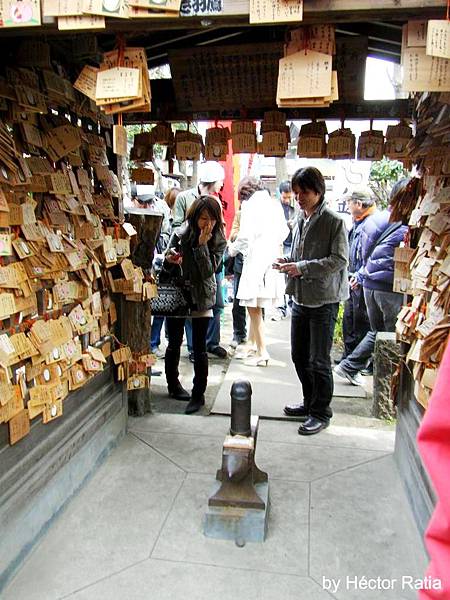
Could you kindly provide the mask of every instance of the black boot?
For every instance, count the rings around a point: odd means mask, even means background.
[[[175,350],[167,347],[165,357],[165,371],[168,388],[169,396],[178,400],[188,401],[190,398],[190,394],[182,386],[179,380],[179,372],[178,368],[180,356],[180,349]]]
[[[205,403],[204,393],[207,387],[208,367],[208,356],[206,352],[204,353],[196,354],[194,358],[194,372],[193,387],[190,401],[185,410],[185,414],[192,414],[200,410]]]

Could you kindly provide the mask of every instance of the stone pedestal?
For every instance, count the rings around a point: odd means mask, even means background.
[[[373,360],[374,366],[372,415],[377,418],[384,419],[391,419],[396,417],[396,412],[390,399],[390,395],[391,379],[399,364],[401,352],[400,345],[396,340],[395,333],[387,332],[378,332],[376,339]]]
[[[248,542],[252,542],[263,543],[266,537],[269,508],[269,485],[267,481],[263,483],[255,484],[255,490],[265,505],[264,510],[250,508],[228,507],[223,507],[209,506],[204,519],[203,530],[205,536],[213,538],[233,541],[240,546]],[[216,482],[213,491],[213,495],[217,492],[222,482]]]

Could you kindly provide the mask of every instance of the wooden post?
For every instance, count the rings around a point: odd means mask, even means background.
[[[136,240],[132,249],[131,257],[134,265],[141,267],[146,272],[150,272],[156,243],[159,237],[163,216],[157,213],[137,211],[133,213],[132,209],[126,212],[126,220],[132,224],[137,232]],[[123,300],[121,332],[122,339],[128,344],[133,354],[147,354],[150,350],[151,313],[150,301],[135,302]],[[141,416],[152,411],[150,400],[151,396],[150,389],[139,389],[128,392],[128,411],[130,415]],[[146,373],[150,376],[150,370]]]

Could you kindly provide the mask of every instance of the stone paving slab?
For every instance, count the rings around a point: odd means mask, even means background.
[[[152,557],[166,560],[175,558],[182,561],[227,567],[250,569],[269,573],[297,575],[304,576],[308,574],[308,537],[309,487],[308,483],[294,482],[270,481],[270,492],[271,503],[267,538],[263,544],[255,543],[247,543],[244,548],[237,547],[233,542],[206,538],[202,532],[202,522],[207,506],[207,501],[214,487],[211,476],[190,473],[187,477],[175,502],[172,510],[153,552]],[[294,521],[296,526],[292,527]]]
[[[243,566],[239,569],[161,560],[150,559],[91,587],[70,596],[71,600],[211,600],[230,600],[234,599],[257,600],[330,600],[330,595],[322,590],[320,586],[309,578],[260,572],[248,569]]]
[[[288,442],[267,442],[259,440],[257,445],[256,456],[256,462],[261,469],[268,472],[270,477],[284,480],[308,482],[321,477],[385,456],[386,452],[353,448],[341,448],[337,446],[316,446],[304,444],[296,444]],[[223,438],[166,433],[134,433],[141,439],[186,472],[209,474],[214,475],[221,464]]]
[[[420,537],[414,524],[392,455],[380,460],[334,474],[311,484],[311,573],[316,581],[322,582],[322,577],[341,579],[342,583],[340,590],[334,596],[338,600],[415,600],[418,592],[402,588],[399,580],[405,575],[423,578],[427,562]],[[397,579],[397,583],[392,590],[359,590],[345,584],[347,575],[353,577]]]
[[[393,425],[387,425],[383,421],[353,417],[338,414],[333,418],[332,425],[318,435],[309,437],[299,436],[297,432],[299,423],[294,419],[282,421],[267,419],[260,419],[258,441],[292,443],[308,446],[336,446],[390,452],[394,450],[395,438],[395,429]],[[147,415],[141,418],[129,418],[129,430],[134,433],[171,433],[183,435],[190,435],[216,437],[222,440],[228,434],[230,425],[230,417],[222,415],[200,416],[171,415],[159,413],[152,415]],[[334,424],[340,422],[350,423],[345,426]]]
[[[139,420],[130,419],[130,433],[62,514],[32,554],[4,594],[1,600],[61,600],[66,597],[81,600],[165,600],[171,598],[189,600],[247,598],[258,600],[326,600],[411,600],[416,597],[402,590],[375,592],[341,589],[334,595],[322,589],[322,578],[344,578],[348,575],[395,577],[405,574],[420,577],[425,573],[426,559],[391,453],[394,433],[388,428],[331,427],[312,439],[298,437],[295,422],[262,421],[257,451],[257,463],[269,473],[271,504],[267,542],[263,544],[247,543],[243,549],[228,541],[209,539],[202,535],[202,521],[213,486],[215,471],[220,466],[222,442],[229,425],[229,418],[174,415],[151,415]]]
[[[82,491],[73,499],[26,561],[22,569],[2,596],[2,600],[55,600],[75,590],[137,562],[148,558],[173,501],[185,476],[184,472],[132,436],[127,436],[118,448],[113,451],[110,456]]]

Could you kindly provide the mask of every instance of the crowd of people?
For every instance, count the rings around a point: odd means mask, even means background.
[[[363,384],[362,374],[370,372],[376,334],[380,331],[393,331],[403,297],[393,291],[394,251],[404,239],[407,228],[403,223],[391,223],[390,209],[378,210],[372,191],[367,188],[354,190],[345,197],[347,209],[353,220],[349,233],[342,217],[327,205],[325,181],[320,171],[312,167],[299,169],[289,181],[282,182],[273,197],[260,179],[248,176],[240,181],[237,191],[239,205],[227,242],[221,194],[225,176],[223,168],[218,162],[208,161],[199,166],[199,186],[182,192],[175,188],[166,193],[165,202],[169,216],[169,228],[165,224],[156,252],[160,262],[180,266],[183,278],[190,287],[190,318],[153,317],[150,348],[159,357],[163,322],[168,343],[164,355],[168,392],[171,397],[187,402],[185,414],[197,412],[204,404],[208,373],[208,354],[224,359],[234,350],[234,357],[253,367],[265,367],[271,361],[264,334],[265,319],[291,317],[291,358],[302,389],[302,403],[285,405],[284,412],[300,421],[299,435],[313,435],[327,427],[332,417],[331,405],[335,377],[354,385]],[[233,337],[228,350],[221,343],[220,318],[224,304],[222,279],[224,257],[233,279]],[[180,383],[178,369],[184,332],[194,371],[192,393],[188,392]],[[340,304],[344,304],[343,327],[344,351],[333,372],[331,356],[335,328]],[[392,188],[391,201],[402,191],[408,180],[402,180]]]

